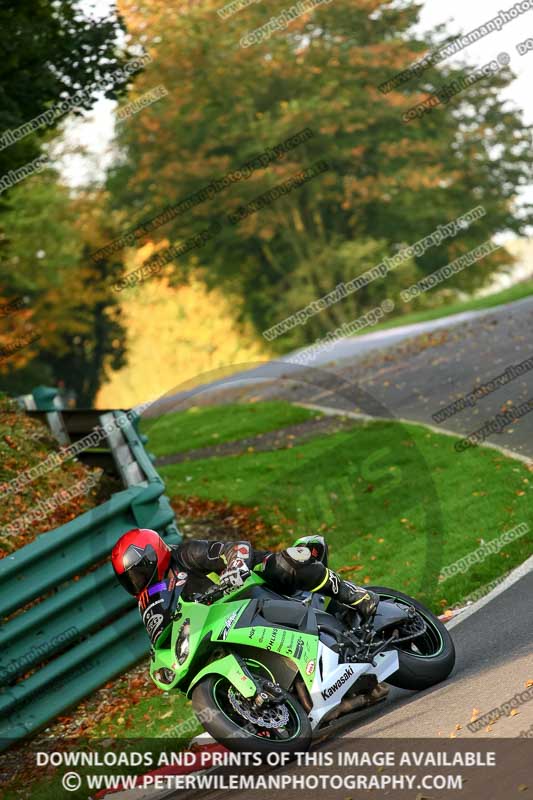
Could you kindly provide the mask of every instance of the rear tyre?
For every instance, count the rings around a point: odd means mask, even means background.
[[[245,698],[236,690],[228,679],[220,675],[208,675],[192,691],[192,704],[204,727],[213,738],[231,750],[237,752],[257,752],[265,755],[273,751],[292,754],[307,751],[310,745],[312,734],[310,722],[305,711],[298,701],[284,690],[281,702],[275,704],[267,702],[258,709],[252,700]]]
[[[396,687],[411,690],[421,690],[426,689],[445,680],[451,673],[455,664],[455,647],[449,632],[443,623],[430,611],[418,601],[396,590],[383,587],[368,587],[379,595],[382,600],[396,600],[402,605],[413,606],[426,623],[427,627],[426,633],[410,642],[400,643],[397,647],[400,667],[397,672],[387,678],[386,682]]]

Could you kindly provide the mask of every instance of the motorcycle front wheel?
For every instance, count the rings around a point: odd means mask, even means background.
[[[260,707],[255,705],[254,700],[241,695],[228,679],[220,675],[208,675],[192,691],[192,707],[206,730],[216,740],[232,751],[239,752],[256,752],[264,754],[274,751],[292,754],[307,751],[310,745],[312,736],[311,726],[307,714],[298,701],[284,690],[280,701],[275,703],[266,702]]]

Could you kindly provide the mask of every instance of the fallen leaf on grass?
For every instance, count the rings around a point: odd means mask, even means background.
[[[361,570],[364,567],[361,565],[354,565],[352,566],[348,566],[340,567],[337,571],[340,573],[348,573]]]

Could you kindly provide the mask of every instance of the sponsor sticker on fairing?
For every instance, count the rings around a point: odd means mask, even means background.
[[[234,611],[226,620],[225,624],[218,638],[225,640],[227,637],[231,628],[235,621],[237,617],[238,612]]]
[[[304,640],[300,638],[299,637],[294,651],[294,655],[295,659],[299,659],[302,655],[304,647]]]
[[[179,572],[176,577],[176,586],[181,586],[185,584],[189,575],[185,572]]]
[[[164,619],[163,614],[154,614],[147,620],[146,627],[148,634],[153,641],[156,637],[156,633],[160,632],[158,630],[162,624]]]
[[[278,633],[279,632],[278,628],[273,628],[271,633],[270,636],[268,644],[266,648],[269,651],[271,651],[275,644],[277,639]]]
[[[323,699],[326,700],[330,698],[334,694],[345,684],[354,673],[354,667],[348,666],[345,671],[338,679],[335,683],[321,692]]]

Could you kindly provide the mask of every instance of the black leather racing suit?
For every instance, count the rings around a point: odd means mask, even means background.
[[[192,599],[194,594],[205,591],[213,582],[208,578],[209,572],[219,574],[244,564],[249,570],[259,571],[270,587],[281,594],[289,595],[297,590],[318,591],[343,603],[354,606],[365,619],[373,614],[377,605],[377,597],[371,592],[342,579],[319,559],[312,548],[304,546],[292,547],[279,552],[264,551],[252,548],[249,542],[233,542],[198,540],[194,539],[182,543],[172,548],[171,564],[163,581],[157,581],[141,594],[139,601],[139,607],[144,624],[153,644],[169,622],[172,612],[174,588],[183,586],[183,599]]]

